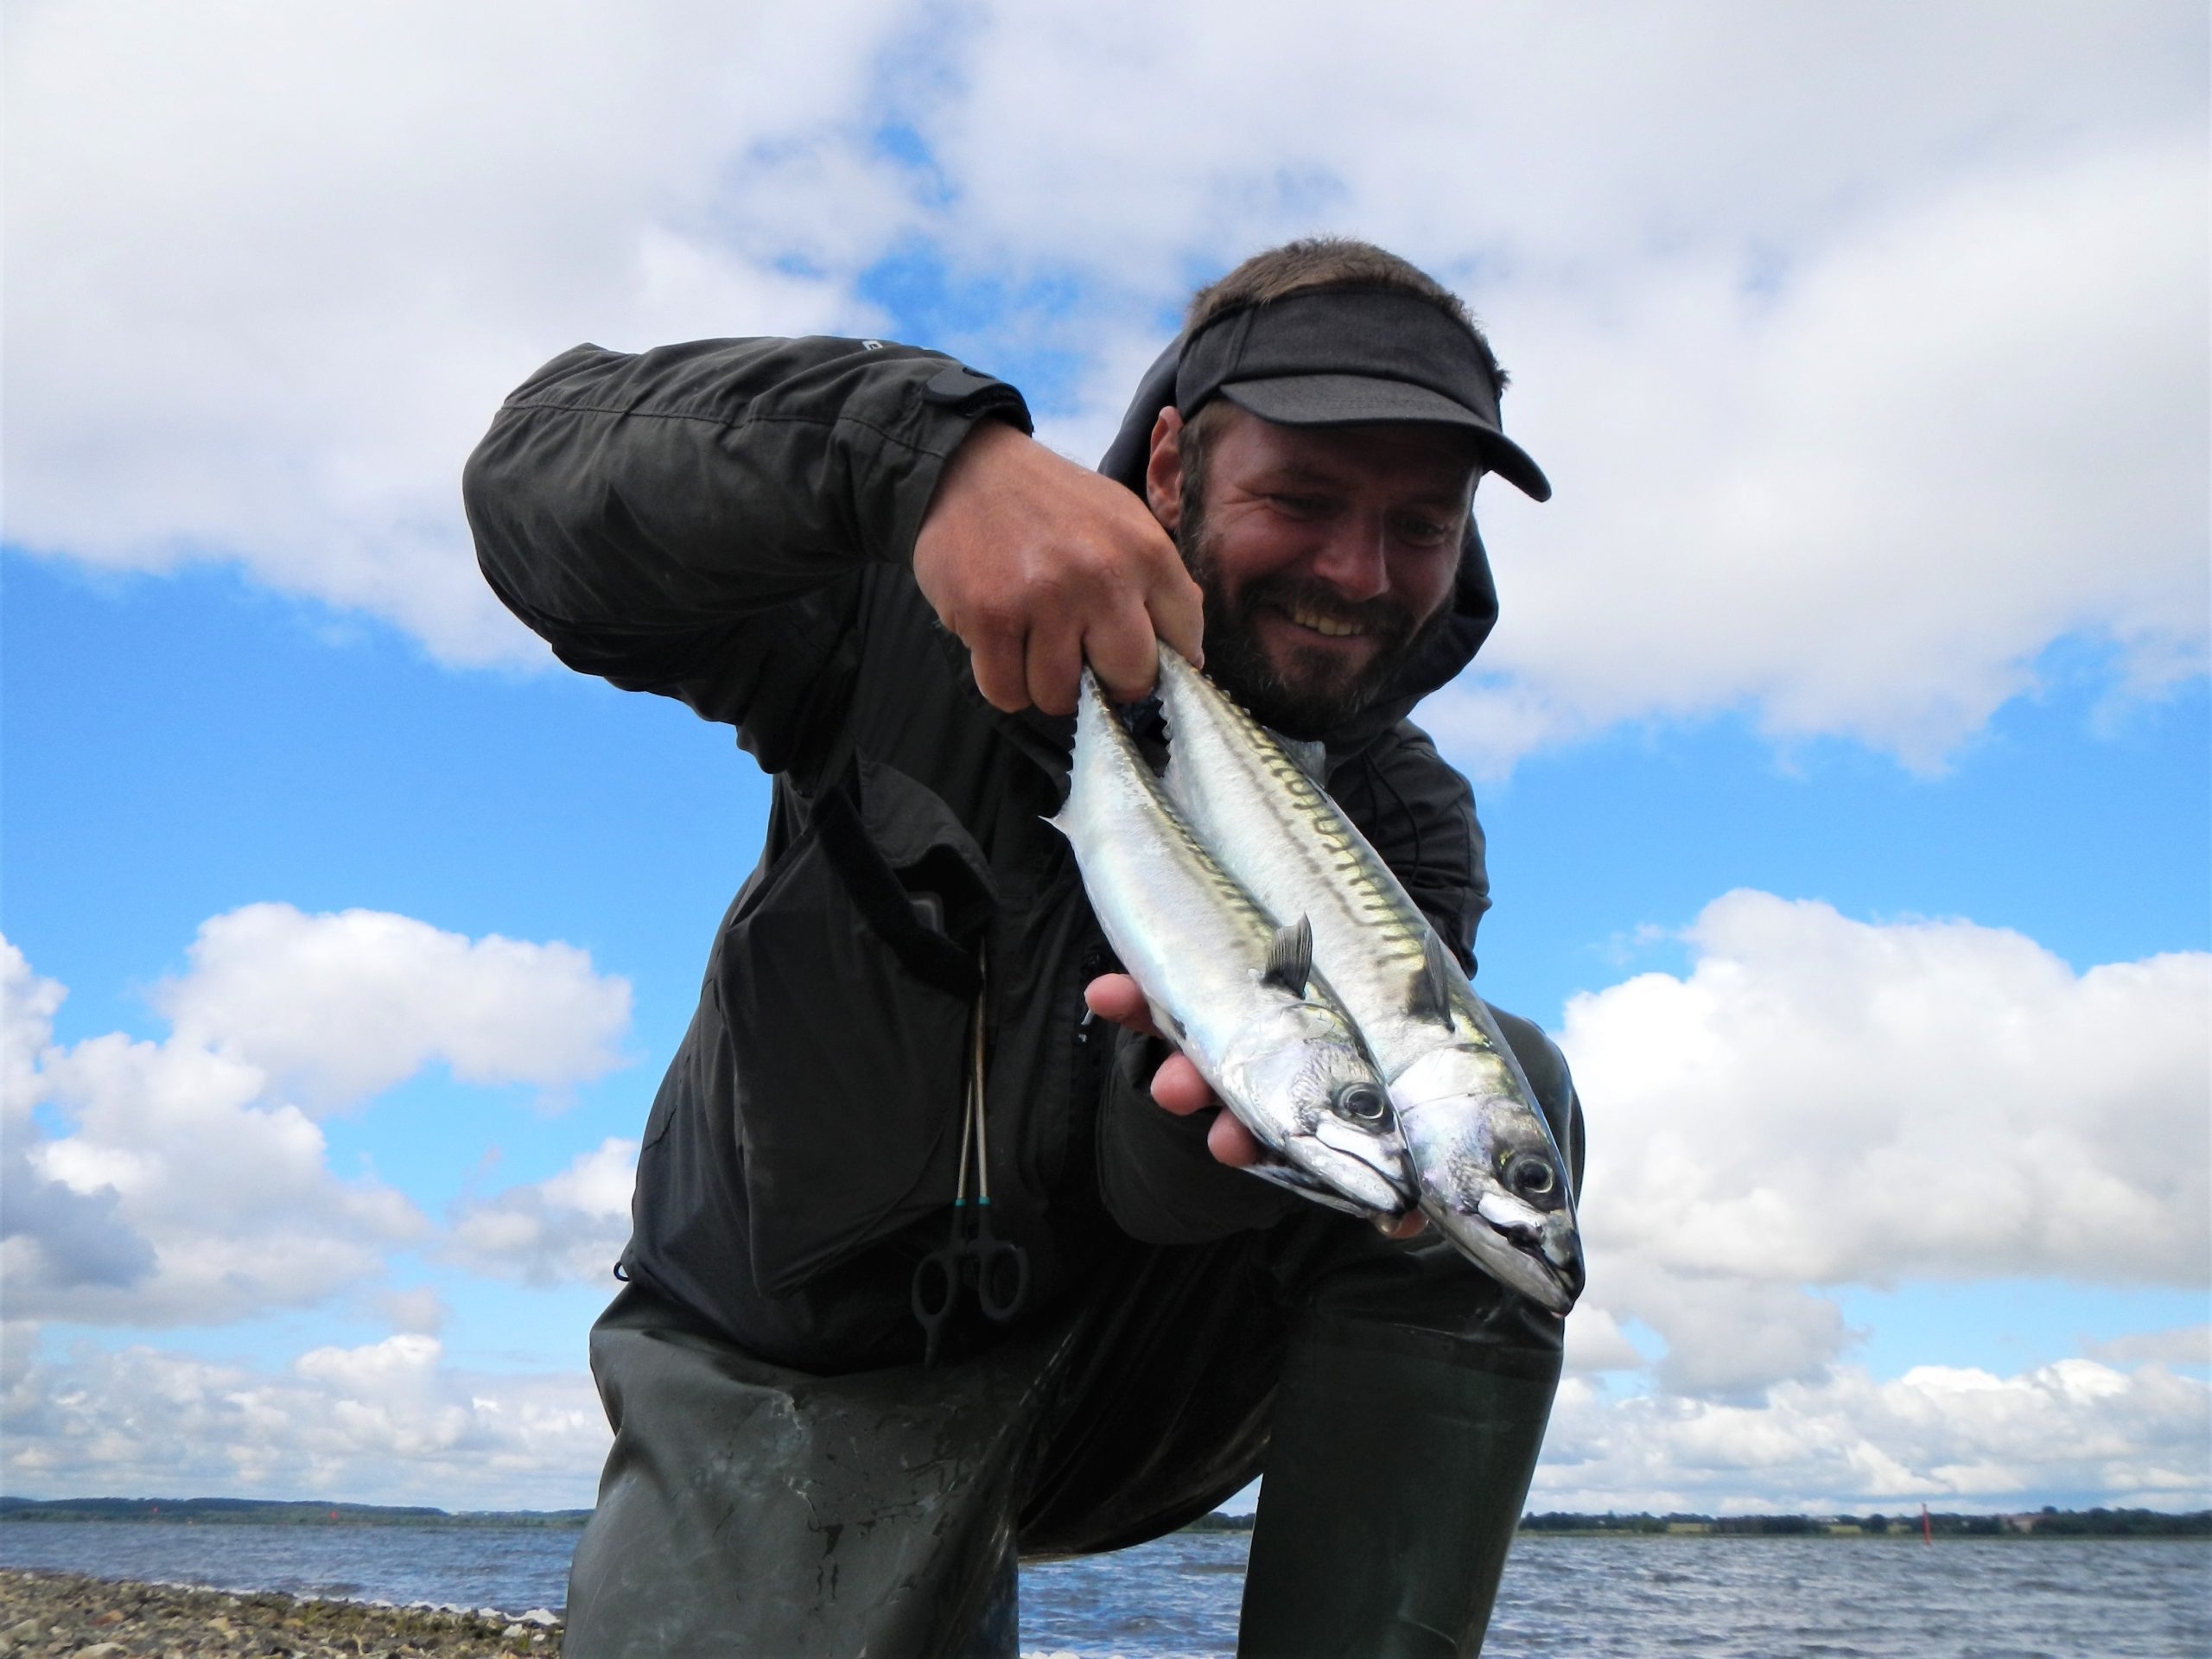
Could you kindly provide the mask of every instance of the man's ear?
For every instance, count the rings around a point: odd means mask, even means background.
[[[1153,429],[1145,477],[1147,500],[1152,512],[1171,537],[1179,533],[1183,488],[1180,435],[1184,423],[1179,411],[1172,405],[1161,408]]]

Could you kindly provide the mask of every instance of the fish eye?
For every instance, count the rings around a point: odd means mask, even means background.
[[[1557,1178],[1549,1160],[1536,1154],[1525,1152],[1510,1160],[1503,1171],[1503,1178],[1507,1185],[1518,1195],[1526,1199],[1540,1199],[1550,1195],[1556,1186]]]
[[[1373,1083],[1356,1082],[1344,1085],[1336,1091],[1332,1103],[1333,1109],[1342,1117],[1368,1126],[1378,1125],[1385,1120],[1388,1111],[1388,1101],[1383,1090]]]

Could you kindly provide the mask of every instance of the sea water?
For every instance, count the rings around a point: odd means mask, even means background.
[[[2212,1653],[2212,1542],[2201,1540],[1907,1540],[1714,1537],[1603,1538],[1529,1535],[1514,1546],[1484,1652],[1497,1659],[1570,1654],[1606,1659],[2197,1659]],[[548,1529],[132,1522],[0,1523],[0,1565],[291,1593],[522,1610],[561,1607],[575,1531]],[[1207,1659],[1232,1654],[1248,1535],[1185,1532],[1113,1554],[1024,1568],[1020,1641],[1023,1650],[1141,1659]]]

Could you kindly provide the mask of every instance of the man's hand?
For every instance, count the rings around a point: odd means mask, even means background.
[[[1154,1075],[1151,1090],[1154,1103],[1175,1116],[1186,1116],[1222,1105],[1193,1063],[1179,1051],[1171,1053]],[[1136,980],[1125,974],[1109,974],[1091,982],[1085,990],[1087,1006],[1097,1015],[1145,1035],[1161,1037]],[[1264,1148],[1247,1127],[1229,1110],[1218,1109],[1207,1134],[1207,1146],[1217,1161],[1239,1168],[1256,1162],[1265,1155]],[[1387,1230],[1389,1237],[1404,1240],[1416,1236],[1427,1227],[1426,1218],[1415,1209]]]
[[[1151,1091],[1155,1103],[1173,1115],[1185,1117],[1221,1104],[1193,1063],[1179,1051],[1171,1053],[1154,1075]],[[1091,982],[1086,991],[1086,1003],[1096,1014],[1143,1034],[1161,1038],[1137,981],[1126,974],[1111,974]],[[1231,1112],[1219,1110],[1208,1133],[1208,1147],[1218,1162],[1239,1168],[1259,1161],[1264,1150],[1250,1132]]]
[[[1000,421],[979,422],[945,467],[918,537],[912,562],[918,585],[941,620],[969,648],[977,685],[989,703],[1010,713],[1032,705],[1055,715],[1074,711],[1081,668],[1087,659],[1115,701],[1135,701],[1151,691],[1157,672],[1156,639],[1164,639],[1195,664],[1202,661],[1203,601],[1173,542],[1137,494],[1066,459]]]

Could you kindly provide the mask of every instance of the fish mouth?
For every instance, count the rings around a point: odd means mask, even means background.
[[[1433,1192],[1424,1191],[1420,1208],[1457,1247],[1501,1282],[1557,1315],[1571,1311],[1586,1285],[1586,1274],[1579,1242],[1571,1226],[1560,1226],[1556,1216],[1535,1209],[1501,1187],[1486,1186],[1470,1211],[1446,1202]]]
[[[1324,1119],[1311,1134],[1298,1136],[1284,1150],[1288,1158],[1368,1210],[1390,1215],[1402,1215],[1414,1206],[1401,1155],[1372,1136]]]

